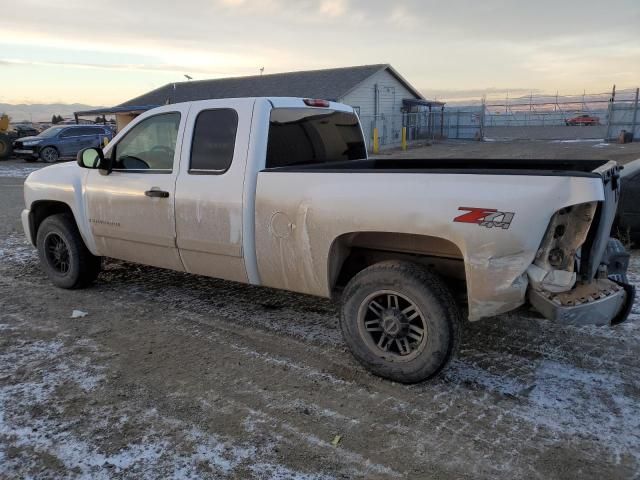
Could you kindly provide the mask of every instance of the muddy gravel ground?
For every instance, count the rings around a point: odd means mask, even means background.
[[[336,305],[328,300],[225,282],[109,260],[96,285],[84,291],[63,291],[52,286],[40,270],[34,250],[25,240],[19,224],[24,176],[37,166],[12,161],[0,163],[0,478],[84,478],[381,479],[580,478],[640,478],[640,302],[628,322],[614,328],[582,328],[557,326],[526,310],[466,326],[460,356],[440,379],[406,387],[371,376],[350,357],[339,336]],[[631,280],[640,285],[640,257],[633,256]],[[70,318],[74,309],[88,313],[83,318]]]

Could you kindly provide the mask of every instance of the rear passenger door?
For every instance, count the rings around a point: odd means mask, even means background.
[[[71,156],[76,154],[81,148],[81,143],[80,128],[68,128],[62,131],[59,135],[57,144],[59,152],[61,156]]]
[[[101,141],[104,134],[104,130],[99,127],[86,127],[82,130],[85,132],[82,141],[81,149],[90,147],[94,147],[103,146]]]
[[[193,104],[186,124],[181,161],[181,172],[177,180],[175,201],[177,245],[185,268],[188,272],[243,282],[247,282],[242,245],[242,226],[244,179],[254,99],[236,99],[234,100],[212,100]]]

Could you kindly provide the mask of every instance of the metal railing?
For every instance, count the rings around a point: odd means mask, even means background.
[[[439,110],[392,115],[362,116],[360,119],[369,151],[373,151],[376,143],[382,149],[402,146],[404,140],[408,144],[433,141],[446,138],[455,139],[477,139],[482,138],[482,110],[478,107],[470,109]]]

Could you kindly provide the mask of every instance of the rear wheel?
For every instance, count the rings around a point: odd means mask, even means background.
[[[101,258],[92,255],[85,245],[73,219],[70,214],[57,214],[46,218],[39,227],[36,242],[41,265],[49,278],[56,286],[68,289],[84,288],[93,282],[99,274],[101,265]]]
[[[56,163],[59,158],[59,153],[56,148],[52,147],[44,147],[40,152],[40,158],[47,163]]]
[[[4,160],[9,158],[12,153],[12,142],[8,135],[0,134],[0,160]]]
[[[460,339],[460,313],[451,293],[437,275],[421,265],[408,262],[383,262],[364,269],[350,281],[344,292],[340,322],[344,338],[355,357],[374,374],[403,383],[412,383],[431,378],[443,369],[456,353]]]

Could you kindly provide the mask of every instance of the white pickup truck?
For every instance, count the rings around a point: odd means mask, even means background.
[[[635,293],[624,281],[628,257],[619,244],[608,240],[619,193],[619,166],[607,161],[368,159],[359,120],[351,107],[322,100],[286,98],[246,98],[200,101],[162,106],[137,117],[104,149],[85,149],[74,163],[51,166],[32,173],[25,182],[26,209],[21,214],[25,232],[37,248],[44,271],[59,288],[79,288],[89,285],[99,274],[102,256],[153,266],[319,296],[341,298],[341,331],[354,356],[374,373],[401,382],[417,382],[439,373],[457,351],[463,314],[473,321],[510,311],[528,302],[545,316],[558,322],[608,324],[625,320]],[[453,300],[458,292],[466,301]]]

